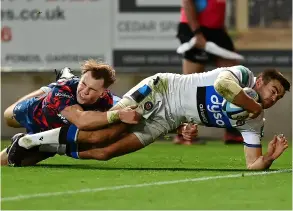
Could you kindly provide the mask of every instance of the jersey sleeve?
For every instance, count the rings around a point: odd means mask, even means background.
[[[256,132],[251,132],[243,131],[245,132],[241,132],[244,142],[243,142],[246,147],[260,148],[262,147],[261,142],[261,134]]]
[[[264,114],[263,112],[260,116],[255,119],[252,119],[248,121],[242,126],[239,128],[238,129],[241,133],[244,140],[244,145],[248,147],[260,148],[261,146],[261,140],[263,136],[264,125],[265,123]]]
[[[54,82],[52,83],[51,83],[45,86],[43,86],[40,88],[43,92],[47,94],[48,93],[54,88],[54,86],[58,85],[56,84],[58,83]]]
[[[232,73],[238,80],[239,84],[242,88],[247,87],[248,87],[252,88],[254,84],[254,74],[247,68],[241,65],[237,65],[239,66],[233,66],[226,69],[228,71]]]

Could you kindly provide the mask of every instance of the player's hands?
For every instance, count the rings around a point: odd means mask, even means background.
[[[274,136],[274,138],[271,142],[275,143],[274,144],[274,148],[275,148],[273,153],[272,156],[272,157],[274,160],[278,158],[288,147],[288,142],[286,138],[283,134],[279,134],[278,136]]]
[[[141,115],[135,110],[134,109],[138,106],[129,106],[127,107],[122,109],[118,111],[119,117],[122,122],[129,124],[136,124],[140,121],[141,117]]]
[[[206,38],[202,35],[204,34],[201,33],[197,34],[193,37],[196,37],[196,42],[195,47],[200,49],[204,49],[206,44]]]
[[[275,135],[273,139],[269,142],[268,147],[267,154],[270,156],[272,156],[275,151],[276,147],[276,144],[278,140],[277,141],[277,136]]]
[[[262,113],[263,109],[261,104],[257,103],[256,102],[257,106],[256,104],[256,109],[253,109],[255,110],[249,113],[249,118],[254,119],[256,118]]]
[[[188,141],[192,141],[193,139],[197,137],[198,133],[198,131],[197,124],[185,123],[184,124],[182,127],[181,133],[184,139]]]

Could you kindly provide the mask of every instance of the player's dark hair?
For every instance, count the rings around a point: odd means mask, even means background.
[[[267,69],[260,73],[258,77],[258,78],[261,77],[265,84],[269,83],[271,80],[275,80],[279,81],[282,86],[283,86],[285,91],[290,91],[290,83],[280,72],[275,69]]]
[[[89,59],[84,62],[81,67],[82,74],[84,74],[89,71],[91,72],[91,76],[95,79],[104,79],[104,87],[107,88],[114,83],[116,79],[115,76],[115,71],[110,65],[100,62],[95,61],[97,60]]]

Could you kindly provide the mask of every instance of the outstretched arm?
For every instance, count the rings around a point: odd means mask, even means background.
[[[268,147],[267,153],[263,154],[262,153],[262,148],[260,144],[250,144],[246,143],[248,142],[247,138],[251,139],[249,141],[253,142],[260,138],[255,134],[249,134],[249,135],[244,133],[244,141],[247,140],[244,143],[244,150],[246,159],[246,163],[247,169],[254,170],[262,170],[270,168],[270,167],[275,159],[276,160],[288,147],[288,143],[285,137],[283,136],[276,136],[269,142]]]
[[[105,112],[91,111],[83,111],[83,110],[80,105],[75,104],[77,105],[69,106],[67,107],[62,110],[61,113],[67,120],[78,127],[79,129],[84,130],[94,130],[105,126],[109,124],[119,122],[121,121],[125,123],[132,124],[137,124],[140,119],[140,115],[134,110],[128,107],[118,110]]]

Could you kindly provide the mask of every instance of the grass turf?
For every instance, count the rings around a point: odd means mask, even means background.
[[[265,209],[292,210],[292,171],[274,174],[246,176],[249,172],[245,169],[245,162],[242,145],[225,145],[220,142],[213,141],[205,145],[179,146],[166,142],[158,142],[138,152],[104,162],[75,160],[70,158],[58,156],[47,160],[34,167],[16,168],[2,167],[2,209],[24,209],[52,210],[59,209],[63,210],[108,209],[122,209],[126,210],[135,209],[221,209],[229,210],[234,209],[244,210],[249,209]],[[292,149],[291,147],[271,166],[272,170],[283,169],[292,169]],[[159,185],[155,182],[180,180],[202,178],[206,180],[198,180]],[[244,175],[231,178],[217,178],[216,176],[236,175]],[[11,198],[22,194],[32,198]],[[136,186],[145,183],[156,183],[148,186]],[[41,196],[32,194],[49,194]],[[8,144],[2,141],[2,146]],[[82,189],[88,189],[83,192],[79,192]],[[92,189],[105,187],[105,189]]]

